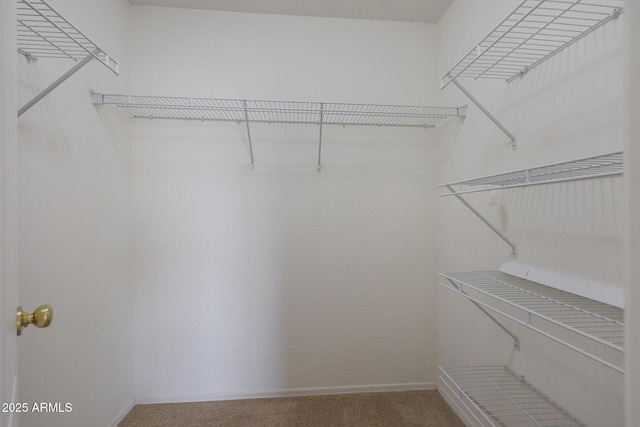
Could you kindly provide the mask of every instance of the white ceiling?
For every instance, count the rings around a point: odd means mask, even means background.
[[[205,9],[227,11],[309,16],[380,20],[423,22],[436,23],[454,0],[129,0],[130,4],[140,5]]]

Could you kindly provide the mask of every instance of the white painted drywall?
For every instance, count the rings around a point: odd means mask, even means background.
[[[601,28],[521,78],[510,83],[482,80],[460,81],[518,137],[519,149],[512,152],[508,138],[472,104],[462,126],[449,126],[443,130],[440,145],[441,166],[440,183],[620,150],[624,146],[625,104],[623,31],[624,13],[621,18]],[[498,193],[498,205],[491,206],[486,193],[470,195],[466,199],[519,246],[517,262],[622,288],[624,281],[624,193],[621,177],[606,179],[509,190]],[[530,332],[511,325],[521,339],[522,351],[513,350],[513,341],[467,301],[443,289],[438,298],[438,357],[440,365],[507,364],[590,425],[623,425],[623,379],[621,375]],[[439,198],[437,204],[437,266],[440,271],[494,270],[510,257],[510,249],[455,198]],[[491,1],[456,0],[438,25],[439,45],[439,71],[442,75],[521,2],[515,0]],[[445,104],[465,102],[462,94],[452,85],[443,91]]]
[[[640,38],[640,27],[636,25],[627,25],[626,34],[626,51],[629,56],[625,77],[629,88],[626,103],[628,107],[627,117],[628,123],[628,132],[625,150],[627,195],[628,199],[628,208],[627,243],[628,247],[627,260],[628,261],[626,283],[627,308],[625,312],[626,336],[626,349],[625,426],[630,427],[636,426],[640,417],[640,409],[637,404],[640,398],[640,365],[637,358],[640,353],[640,337],[637,331],[640,326],[640,289],[637,278],[640,277],[640,266],[637,261],[640,256],[640,232],[638,218],[640,214],[640,153],[637,142],[640,138],[640,122],[638,118],[640,114],[640,82],[637,78],[640,72],[640,49],[638,45]],[[625,7],[626,21],[636,23],[640,21],[640,8],[636,2],[626,2]]]
[[[323,173],[316,172],[318,126],[252,125],[256,171],[250,171],[244,123],[178,123],[154,120],[133,123],[134,337],[134,394],[139,401],[194,400],[290,393],[433,387],[435,376],[435,289],[429,278],[434,276],[434,130],[325,127],[323,135]],[[132,60],[132,92],[136,94],[377,103],[437,103],[437,80],[434,73],[435,42],[433,25],[244,14],[143,7],[133,7]]]
[[[64,83],[19,119],[20,266],[21,302],[25,309],[33,309],[43,303],[53,304],[54,320],[47,330],[28,328],[19,339],[19,384],[21,402],[71,402],[73,412],[61,414],[26,413],[21,420],[21,426],[106,426],[115,421],[118,415],[129,408],[132,400],[132,346],[130,289],[130,159],[128,134],[118,117],[103,117],[90,102],[89,89],[98,87],[105,90],[126,91],[128,87],[128,4],[125,0],[95,1],[57,0],[51,4],[64,16],[123,64],[121,76],[115,76],[103,65],[94,61]],[[71,61],[41,59],[35,63],[29,63],[22,57],[18,57],[18,97],[20,106],[75,64]]]

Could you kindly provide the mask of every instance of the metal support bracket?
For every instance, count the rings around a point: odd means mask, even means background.
[[[455,282],[450,279],[447,280],[454,286],[457,291],[466,297],[472,303],[483,313],[488,317],[506,333],[514,340],[514,348],[519,351],[520,349],[520,341],[519,337],[512,332],[497,319],[486,309],[479,303],[472,299],[470,297],[464,290],[461,284]],[[444,286],[448,288],[448,286],[442,285]]]
[[[453,78],[449,75],[451,78],[450,82],[454,84],[458,89],[464,93],[467,98],[472,102],[503,132],[508,136],[511,142],[513,151],[517,149],[517,140],[514,134],[509,131],[502,123],[498,121],[496,117],[492,114],[463,86],[458,82],[456,78]]]
[[[499,230],[492,224],[481,214],[467,201],[459,194],[453,189],[451,185],[446,185],[446,188],[459,200],[473,213],[481,220],[494,232],[506,243],[511,247],[512,251],[512,256],[517,259],[517,249],[515,244],[509,239]]]
[[[19,117],[51,92],[70,77],[92,60],[99,51],[97,48],[94,52],[88,55],[80,61],[71,69],[42,91],[30,101],[26,103],[23,107],[19,109],[17,115]]]
[[[250,128],[247,101],[245,100],[243,101],[245,117],[245,122],[247,131],[249,146],[250,156],[251,166],[251,170],[255,170],[254,158],[252,146],[252,142]]]
[[[324,103],[320,103],[320,110],[319,131],[319,142],[318,155],[317,172],[321,172],[322,170],[321,160],[322,148],[322,132],[323,128],[324,110]]]

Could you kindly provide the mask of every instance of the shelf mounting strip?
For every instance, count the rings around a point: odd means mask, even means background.
[[[43,0],[17,0],[17,44],[18,52],[23,55],[30,61],[35,61],[41,58],[59,58],[70,59],[76,62],[76,65],[18,110],[18,116],[20,116],[93,59],[96,59],[116,74],[120,73],[118,63]]]
[[[129,113],[135,118],[211,121],[228,121],[246,124],[251,160],[251,168],[255,169],[250,127],[249,123],[270,123],[313,124],[319,126],[319,138],[317,168],[319,173],[322,169],[322,130],[325,125],[346,125],[394,127],[433,127],[442,120],[452,117],[466,117],[466,107],[441,107],[365,104],[265,100],[221,99],[209,98],[147,96],[119,95],[91,92],[92,104],[97,105],[112,105]]]
[[[446,188],[449,193],[441,194],[440,198],[453,195],[459,200],[480,219],[506,243],[511,247],[513,258],[517,257],[517,250],[516,245],[494,226],[467,201],[461,196],[464,194],[478,192],[564,182],[617,176],[622,175],[624,167],[623,160],[624,156],[622,151],[610,153],[557,163],[542,165],[526,169],[491,175],[440,185],[439,188]]]
[[[624,0],[523,0],[520,5],[447,72],[441,79],[441,85],[443,89],[451,82],[457,87],[510,138],[513,150],[517,148],[517,138],[510,132],[476,99],[460,83],[457,78],[490,79],[502,79],[508,82],[524,74],[547,59],[611,20],[617,18],[623,11]]]

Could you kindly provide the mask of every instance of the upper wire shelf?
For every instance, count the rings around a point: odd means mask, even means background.
[[[504,173],[480,177],[438,186],[449,188],[450,192],[444,196],[484,191],[528,186],[602,177],[621,175],[623,171],[623,160],[624,156],[622,151],[541,166]]]
[[[582,422],[573,416],[507,367],[503,366],[470,366],[462,367],[440,368],[440,383],[443,387],[443,396],[448,399],[456,399],[473,419],[483,426],[534,427],[585,426]]]
[[[71,59],[77,62],[82,60],[89,55],[102,63],[117,75],[119,71],[119,66],[117,62],[43,0],[17,0],[17,43],[18,51],[29,59],[34,60],[41,58],[60,58]]]
[[[509,81],[524,73],[605,23],[618,17],[623,11],[624,0],[525,0],[506,18],[472,49],[452,68],[441,79],[441,86],[445,87],[457,77],[501,79]]]
[[[444,119],[451,117],[462,117],[466,115],[466,107],[443,107],[361,104],[333,103],[290,101],[225,99],[174,97],[115,95],[92,93],[92,102],[97,105],[113,105],[129,113],[136,118],[146,118],[223,121],[310,124],[342,125],[394,126],[407,127],[432,127]]]

